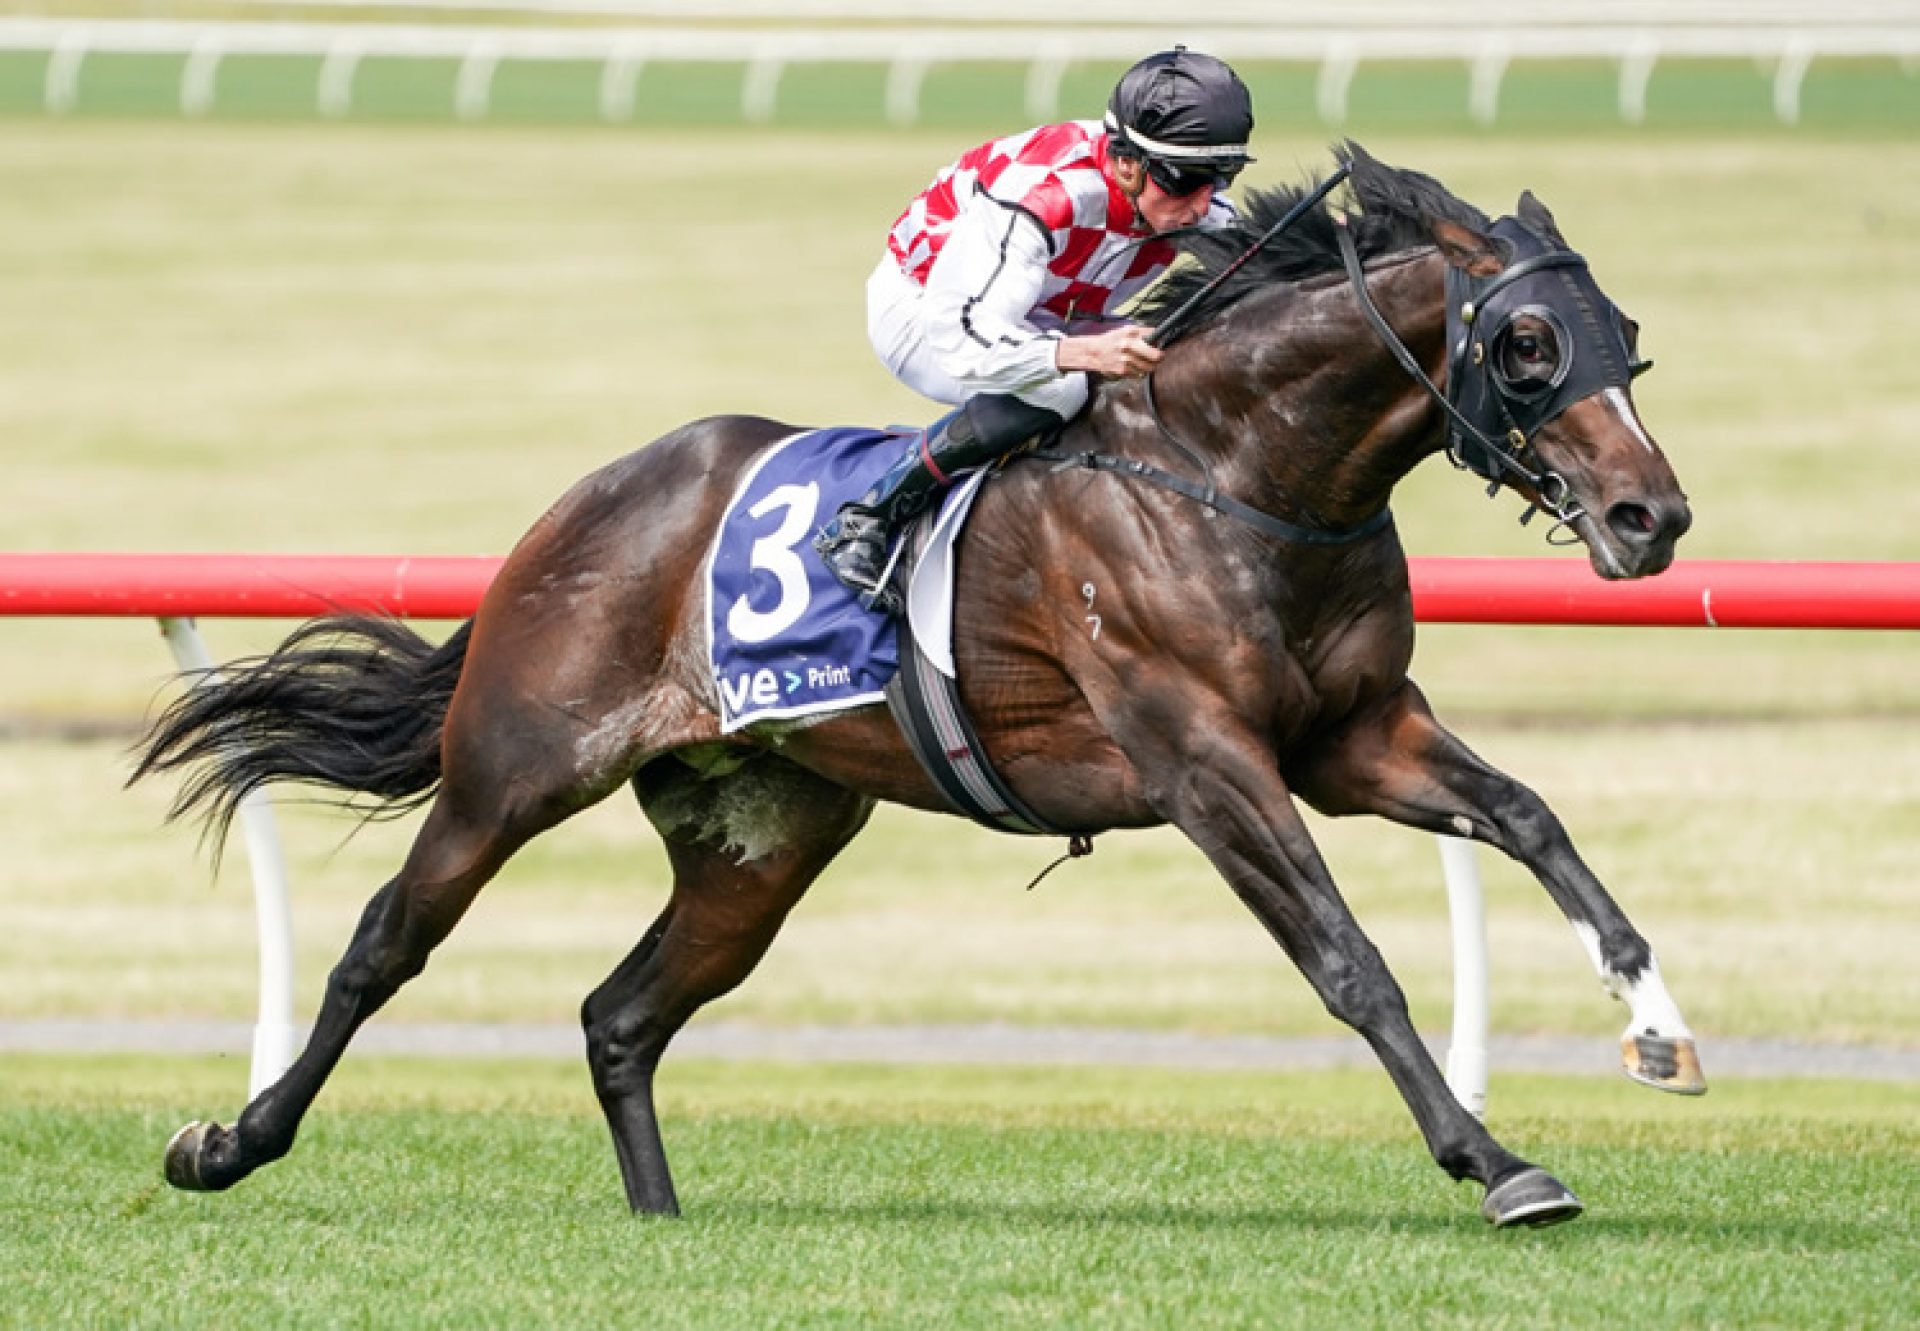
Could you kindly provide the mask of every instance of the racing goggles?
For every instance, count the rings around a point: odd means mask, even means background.
[[[1147,176],[1168,196],[1176,198],[1188,197],[1208,187],[1221,192],[1229,186],[1241,171],[1243,163],[1217,164],[1181,164],[1149,155],[1145,160]]]

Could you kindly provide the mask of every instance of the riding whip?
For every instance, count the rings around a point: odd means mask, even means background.
[[[1289,227],[1310,209],[1318,205],[1336,188],[1346,180],[1351,171],[1351,162],[1341,162],[1334,171],[1311,192],[1303,197],[1236,259],[1156,326],[1147,337],[1147,342],[1156,347],[1163,346],[1196,307],[1235,273],[1268,243]]]

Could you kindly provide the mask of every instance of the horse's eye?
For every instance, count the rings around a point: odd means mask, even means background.
[[[1509,322],[1495,340],[1494,370],[1510,394],[1527,396],[1546,391],[1559,379],[1563,351],[1557,327],[1550,314],[1528,310]]]

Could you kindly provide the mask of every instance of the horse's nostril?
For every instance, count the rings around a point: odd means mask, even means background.
[[[1625,501],[1612,505],[1607,512],[1606,521],[1611,530],[1622,539],[1635,543],[1643,543],[1654,535],[1659,525],[1655,514],[1646,506],[1635,502]]]

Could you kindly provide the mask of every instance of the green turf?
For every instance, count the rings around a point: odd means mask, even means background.
[[[1624,1086],[1527,1080],[1503,1083],[1495,1132],[1560,1173],[1593,1208],[1579,1223],[1546,1232],[1492,1233],[1476,1215],[1478,1188],[1452,1185],[1428,1162],[1404,1113],[1377,1074],[1241,1075],[669,1065],[662,1077],[665,1132],[687,1214],[681,1222],[638,1222],[623,1214],[612,1155],[580,1070],[533,1064],[434,1067],[366,1062],[342,1072],[290,1158],[223,1196],[177,1195],[157,1179],[158,1149],[181,1120],[232,1104],[234,1070],[200,1061],[0,1059],[0,1266],[10,1271],[4,1320],[13,1325],[772,1326],[1901,1326],[1915,1310],[1915,1092],[1870,1085],[1751,1084],[1685,1103]]]

